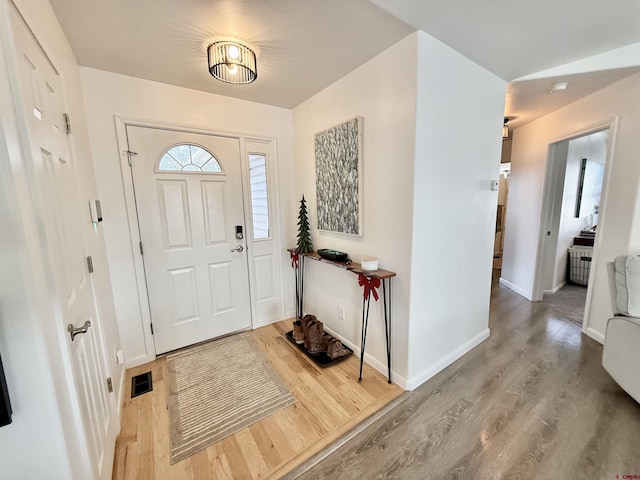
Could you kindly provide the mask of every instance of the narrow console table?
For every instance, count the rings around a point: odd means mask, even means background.
[[[304,268],[305,258],[327,264],[343,269],[357,275],[359,285],[363,288],[362,319],[360,363],[359,381],[361,381],[366,342],[371,297],[378,301],[379,295],[377,290],[382,287],[383,310],[385,326],[386,347],[388,370],[388,383],[391,383],[391,301],[392,297],[391,284],[391,279],[396,276],[395,272],[380,270],[373,272],[364,271],[359,263],[351,262],[339,262],[322,258],[317,252],[303,253],[296,253],[295,249],[288,249],[295,274],[296,308],[296,318],[301,319],[304,315],[303,305],[304,293]]]

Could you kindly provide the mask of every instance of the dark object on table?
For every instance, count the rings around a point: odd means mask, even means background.
[[[583,235],[581,233],[581,235],[574,237],[574,246],[589,246],[593,247],[594,246],[595,236],[591,236]]]
[[[347,253],[334,250],[330,249],[321,249],[316,252],[321,256],[321,257],[332,261],[341,262],[345,262],[349,261]]]
[[[574,237],[574,246],[589,246],[594,247],[595,235],[596,234],[595,230],[596,226],[591,229],[589,230],[582,230],[578,236]]]

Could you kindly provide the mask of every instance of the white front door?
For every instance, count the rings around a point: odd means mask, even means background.
[[[144,263],[156,352],[160,354],[250,327],[251,317],[243,200],[239,139],[136,126],[126,126]]]
[[[61,329],[66,332],[69,324],[75,327],[87,326],[86,333],[77,335],[73,340],[65,333],[72,366],[70,384],[71,396],[76,398],[81,420],[80,432],[83,451],[77,453],[77,462],[89,462],[86,468],[92,470],[92,477],[98,479],[110,478],[116,437],[118,433],[118,421],[109,398],[107,379],[109,375],[105,360],[105,349],[86,259],[88,254],[84,239],[83,222],[89,223],[88,208],[83,210],[76,178],[76,172],[65,129],[62,89],[59,76],[15,10],[11,8],[11,25],[17,56],[17,67],[20,78],[20,98],[29,131],[30,153],[28,157],[35,176],[30,180],[34,202],[39,208],[44,225],[41,242],[47,246],[44,256],[49,259],[52,276],[49,280]]]

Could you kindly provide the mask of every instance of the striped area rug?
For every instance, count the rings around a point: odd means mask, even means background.
[[[241,333],[184,350],[167,356],[169,396],[168,400],[171,453],[171,464],[175,463],[244,428],[296,402],[282,380],[273,369],[248,333]]]

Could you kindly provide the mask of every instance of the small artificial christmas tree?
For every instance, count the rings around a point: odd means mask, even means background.
[[[298,224],[299,227],[297,237],[297,244],[296,253],[308,253],[313,251],[313,248],[310,235],[310,228],[307,213],[306,201],[303,194],[300,204],[298,219],[299,219]]]

